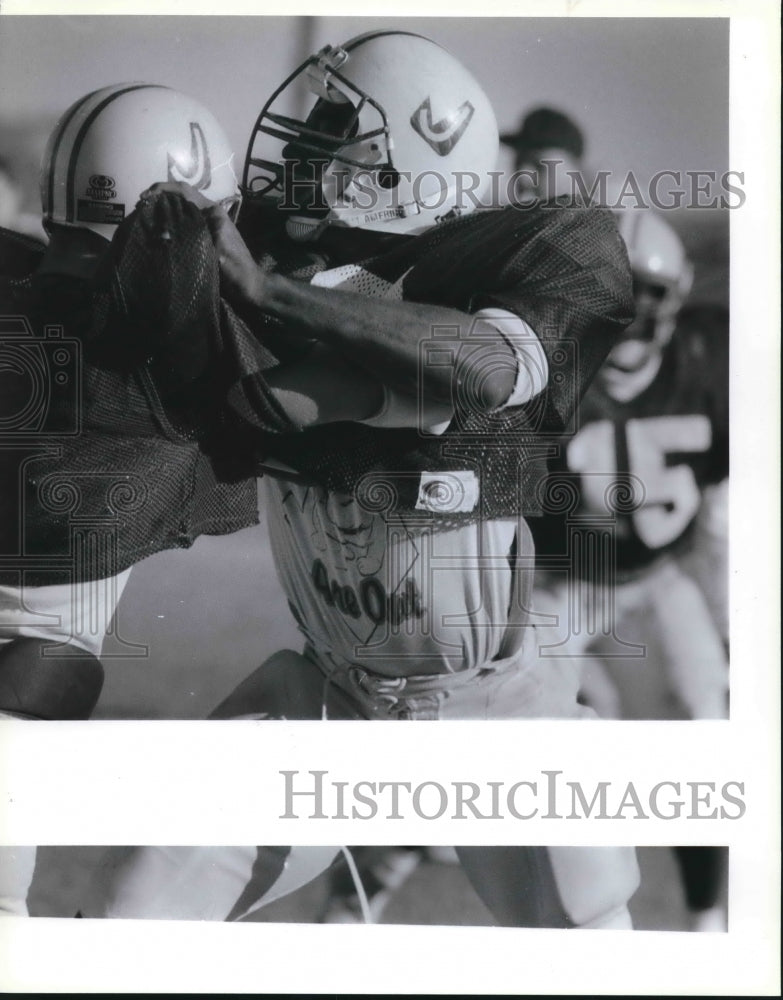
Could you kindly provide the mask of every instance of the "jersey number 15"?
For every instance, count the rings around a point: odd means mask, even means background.
[[[700,506],[701,494],[693,469],[687,463],[669,464],[668,457],[674,454],[705,452],[711,445],[711,426],[707,417],[701,414],[649,417],[629,420],[623,425],[604,420],[586,424],[569,443],[567,450],[568,468],[582,475],[582,499],[587,510],[605,514],[607,503],[606,476],[629,475],[642,486],[640,502],[630,515],[636,534],[648,548],[655,549],[671,543],[684,532]]]

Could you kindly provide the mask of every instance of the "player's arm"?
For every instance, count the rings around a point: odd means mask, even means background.
[[[304,338],[317,340],[332,351],[276,371],[273,376],[268,368],[263,375],[276,400],[304,426],[336,420],[372,420],[382,426],[446,426],[455,406],[470,411],[486,412],[525,403],[546,386],[547,358],[532,328],[507,308],[488,308],[471,315],[457,309],[409,302],[371,299],[348,292],[310,285],[266,272],[257,265],[225,209],[207,202],[185,184],[156,184],[145,196],[166,191],[180,195],[200,208],[208,224],[219,258],[222,294],[253,327],[271,316]],[[422,345],[440,331],[443,335],[439,344],[447,363],[422,364]],[[383,400],[379,411],[375,406],[380,393]],[[350,385],[339,400],[335,393]]]
[[[431,433],[445,429],[454,414],[451,403],[440,403],[393,390],[370,372],[350,363],[332,348],[318,343],[303,359],[271,369],[264,373],[264,379],[272,395],[288,416],[301,428],[341,421],[354,421],[385,428],[424,427]]]
[[[304,352],[290,337],[268,349],[262,336],[244,338],[217,296],[218,256],[202,210],[206,201],[194,191],[184,199],[179,185],[165,185],[174,189],[143,200],[119,229],[109,248],[105,250],[93,278],[94,321],[86,336],[92,362],[129,371],[142,370],[142,378],[154,385],[154,403],[186,419],[208,413],[215,393],[227,392],[229,404],[249,425],[275,433],[338,421],[374,419],[388,408],[384,386],[366,372],[323,345],[306,344]],[[397,426],[408,426],[413,408],[409,406]]]
[[[341,421],[362,421],[373,417],[383,409],[385,393],[380,381],[347,362],[333,350],[317,345],[303,359],[273,368],[264,373],[265,381],[275,399],[296,425],[303,428],[320,424]]]
[[[205,212],[218,253],[224,294],[252,324],[254,316],[271,316],[305,336],[319,340],[382,379],[384,384],[406,397],[482,413],[524,404],[547,388],[551,356],[559,364],[561,340],[573,340],[571,371],[557,377],[558,387],[547,393],[547,426],[562,428],[579,397],[622,330],[633,318],[630,269],[615,223],[605,214],[550,211],[538,232],[516,238],[498,269],[498,290],[480,295],[474,316],[454,308],[411,302],[376,299],[296,281],[258,268],[226,212],[214,206]],[[438,363],[423,363],[425,342],[442,356]]]
[[[635,312],[629,261],[613,215],[608,210],[585,206],[544,206],[521,213],[511,209],[502,224],[505,229],[506,254],[492,259],[498,261],[495,278],[491,278],[476,301],[479,306],[500,308],[522,317],[537,333],[548,362],[550,372],[543,406],[535,418],[540,431],[560,434],[570,422],[576,406],[618,338],[633,319]]]
[[[457,397],[472,408],[487,411],[505,406],[514,391],[518,373],[517,351],[494,325],[455,309],[409,302],[379,300],[337,290],[317,287],[264,271],[257,265],[224,208],[207,203],[186,185],[156,184],[149,192],[173,191],[202,208],[216,246],[220,262],[222,294],[252,324],[253,316],[270,316],[301,332],[302,336],[316,339],[370,371],[382,375],[383,382],[401,393],[449,404]],[[449,331],[450,339],[460,341],[452,364],[421,365],[421,346],[437,329]]]
[[[352,293],[312,286],[254,268],[244,275],[239,293],[245,305],[292,325],[342,354],[356,359],[369,371],[383,374],[383,380],[398,391],[444,403],[460,397],[472,408],[487,411],[498,409],[507,402],[515,386],[517,363],[513,348],[492,324],[454,309],[417,303],[371,299]],[[421,365],[421,345],[430,342],[436,329],[447,331],[449,340],[460,342],[452,364]]]
[[[343,420],[363,422],[382,427],[425,427],[430,433],[444,430],[453,416],[455,405],[484,412],[526,403],[546,387],[548,372],[547,357],[531,326],[506,309],[486,308],[473,317],[453,310],[436,310],[449,315],[448,334],[437,347],[456,358],[458,363],[438,366],[445,378],[429,380],[420,353],[401,360],[392,346],[378,348],[372,338],[364,340],[358,357],[364,368],[347,360],[344,354],[354,342],[340,323],[344,317],[353,327],[365,306],[374,306],[376,301],[342,292],[327,292],[327,302],[349,298],[335,319],[334,347],[321,342],[303,359],[265,372],[265,381],[279,404],[302,427]],[[386,375],[387,351],[400,364],[398,379]],[[444,383],[448,388],[447,398],[442,399],[438,391]],[[416,382],[410,376],[416,363]],[[409,335],[416,336],[420,332],[409,328]],[[487,381],[498,380],[487,390]],[[296,292],[300,283],[290,282]],[[471,336],[461,334],[467,326]],[[499,393],[500,404],[491,394]]]

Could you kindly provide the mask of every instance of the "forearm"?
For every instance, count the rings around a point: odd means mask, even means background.
[[[302,428],[319,424],[348,420],[359,421],[372,417],[380,410],[384,401],[384,391],[380,381],[368,375],[362,370],[346,361],[336,351],[319,344],[302,360],[270,369],[265,375],[266,381],[275,398],[289,416]]]
[[[414,397],[443,402],[459,399],[478,409],[491,410],[504,404],[514,388],[517,365],[513,349],[495,328],[455,309],[416,303],[373,299],[351,293],[316,287],[282,277],[258,273],[258,279],[247,292],[249,304],[331,347],[382,378],[383,382]],[[439,350],[439,363],[429,363],[425,345],[428,341]]]
[[[393,391],[370,373],[349,362],[333,349],[319,343],[304,359],[271,369],[265,375],[265,380],[273,396],[291,419],[301,428],[342,421],[360,422],[383,428],[426,428],[429,433],[438,433],[447,426],[453,415],[451,404],[422,401],[411,395]]]

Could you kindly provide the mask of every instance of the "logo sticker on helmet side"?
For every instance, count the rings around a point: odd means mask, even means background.
[[[475,109],[469,101],[465,101],[458,110],[435,122],[433,120],[430,97],[428,96],[416,110],[411,117],[410,122],[413,128],[439,156],[446,156],[456,145],[465,131],[474,113]]]
[[[190,151],[189,164],[184,164],[168,153],[168,180],[178,182],[186,182],[198,190],[207,189],[211,184],[211,163],[205,136],[201,125],[196,122],[190,122],[191,146]]]
[[[89,184],[85,191],[88,198],[101,201],[114,199],[118,196],[115,187],[115,180],[110,176],[98,174],[92,174],[89,179]]]

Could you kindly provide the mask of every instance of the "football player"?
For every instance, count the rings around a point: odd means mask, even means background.
[[[284,434],[257,428],[265,458],[270,529],[279,576],[305,640],[304,652],[280,651],[218,706],[213,718],[388,719],[579,717],[577,669],[536,660],[529,625],[532,549],[526,515],[536,511],[547,451],[540,439],[565,427],[581,394],[633,312],[626,253],[609,213],[587,207],[475,212],[499,143],[489,100],[469,73],[446,50],[414,34],[381,30],[317,52],[295,71],[263,108],[252,134],[245,172],[244,243],[224,210],[202,204],[197,194],[177,185],[155,186],[153,197],[178,191],[205,211],[219,254],[224,296],[257,334],[331,347],[371,372],[382,372],[387,389],[373,426],[352,422]],[[536,926],[629,926],[626,903],[638,880],[633,852],[619,849],[459,848],[459,855],[471,879],[500,922]],[[194,916],[215,915],[209,888],[225,877],[239,892],[254,855],[214,847],[197,879],[194,848],[143,848],[133,855],[133,872],[152,872],[158,914],[176,908],[186,880]],[[146,916],[144,905],[122,906],[113,882],[89,911],[93,915]],[[309,114],[299,120],[284,112],[290,89],[302,83],[312,96]],[[252,405],[242,408],[249,427],[256,426]],[[268,139],[280,143],[275,155],[262,149]]]
[[[254,373],[274,364],[265,383],[270,424],[290,431],[303,424],[373,414],[384,397],[379,383],[322,351],[317,356],[319,379],[314,379],[314,359],[287,364],[263,350],[218,294],[216,253],[201,212],[182,199],[164,196],[135,209],[141,192],[157,181],[181,181],[231,218],[239,207],[240,194],[229,141],[211,113],[194,99],[166,87],[140,83],[104,87],[73,103],[54,128],[44,155],[41,190],[48,245],[5,231],[0,232],[0,383],[1,551],[0,582],[0,715],[26,719],[84,719],[90,716],[103,685],[100,649],[133,563],[164,548],[190,546],[198,535],[232,532],[257,521],[256,474],[237,465],[243,428],[224,398],[228,384],[220,377],[226,354],[243,357],[235,377],[252,382]],[[24,891],[32,872],[32,852],[19,849],[0,856],[0,896],[3,910],[23,911]],[[251,386],[256,423],[263,406]],[[241,411],[243,395],[238,388],[231,400]]]
[[[191,176],[206,198],[239,203],[239,190],[226,137],[210,113],[190,98],[164,87],[136,84],[104,88],[89,94],[69,108],[52,133],[44,157],[41,190],[48,245],[28,246],[23,265],[2,278],[3,419],[1,460],[3,465],[2,570],[0,593],[0,710],[34,718],[87,718],[103,683],[98,657],[105,632],[131,565],[146,554],[171,545],[188,544],[202,531],[228,530],[253,521],[241,504],[246,489],[219,484],[194,426],[185,426],[183,396],[191,386],[189,372],[166,384],[164,352],[152,351],[143,324],[131,329],[117,314],[110,335],[101,335],[113,275],[98,281],[120,222],[132,213],[141,191],[157,178]],[[218,511],[225,504],[239,511],[236,525],[219,525]],[[159,513],[173,503],[183,512],[179,526],[173,511],[162,524]],[[179,475],[163,473],[170,462]],[[184,491],[188,477],[196,485]]]
[[[562,439],[549,483],[549,497],[562,500],[561,510],[534,522],[539,569],[535,607],[558,621],[539,630],[542,656],[590,663],[584,681],[585,695],[603,715],[628,718],[724,718],[727,710],[726,609],[726,540],[724,508],[728,470],[728,341],[725,314],[713,308],[682,308],[691,285],[692,269],[678,236],[663,218],[647,210],[622,212],[619,226],[629,249],[638,315],[613,350],[582,401],[576,425]],[[650,669],[655,662],[663,662],[664,679]],[[594,651],[603,655],[603,669],[588,655]],[[646,645],[657,648],[657,657],[645,656]]]
[[[725,313],[720,307],[684,307],[693,273],[679,237],[663,218],[648,211],[622,212],[619,226],[626,242],[633,271],[637,316],[610,355],[583,399],[573,435],[563,439],[551,483],[551,495],[568,490],[568,510],[533,522],[540,571],[534,601],[538,611],[557,617],[557,628],[540,628],[543,655],[573,657],[583,665],[582,699],[607,718],[726,718],[728,709],[727,542],[728,434],[728,330]],[[693,929],[725,930],[726,916],[719,898],[725,875],[722,848],[700,846],[675,849]],[[556,563],[568,567],[564,578]]]
[[[116,329],[117,339],[131,335],[120,351],[101,354],[100,315],[108,300],[96,277],[120,223],[131,214],[142,190],[156,180],[187,176],[210,199],[237,206],[240,194],[227,138],[211,114],[194,100],[167,88],[134,83],[91,92],[68,109],[52,133],[44,157],[40,191],[49,246],[6,231],[0,232],[0,279],[2,415],[0,447],[2,517],[0,521],[0,716],[28,719],[87,719],[102,688],[101,645],[132,565],[147,554],[169,546],[190,544],[201,532],[228,531],[253,522],[253,485],[219,483],[198,436],[175,419],[186,377],[167,394],[148,357],[143,324],[135,331]],[[25,913],[25,898],[34,865],[34,850],[19,848],[0,852],[0,910]],[[234,512],[234,519],[219,512],[225,507]]]
[[[252,404],[254,425],[292,432],[304,425],[374,415],[385,397],[380,382],[321,348],[301,362],[277,339],[283,361],[261,346],[218,294],[216,253],[202,213],[183,198],[164,195],[135,207],[141,193],[157,180],[184,181],[206,205],[218,205],[228,220],[241,201],[230,145],[212,113],[184,94],[155,84],[114,85],[88,94],[68,109],[51,135],[44,157],[41,190],[48,245],[3,231],[0,348],[2,352],[2,518],[0,524],[0,711],[38,718],[83,718],[91,713],[103,676],[96,658],[131,566],[154,551],[190,545],[199,534],[232,532],[257,521],[254,441],[248,444],[241,415]],[[263,400],[252,379],[266,368]],[[247,396],[230,379],[248,382]]]

